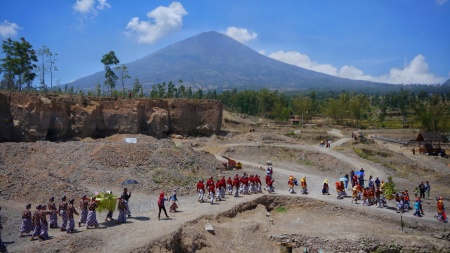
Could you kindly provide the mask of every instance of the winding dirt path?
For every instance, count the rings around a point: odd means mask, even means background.
[[[147,246],[153,241],[164,236],[175,232],[184,224],[206,215],[214,215],[230,209],[239,204],[259,198],[262,194],[248,195],[238,198],[230,197],[212,206],[208,202],[198,203],[195,196],[179,196],[179,213],[169,213],[170,219],[157,219],[157,197],[159,193],[133,193],[130,206],[134,216],[128,220],[127,224],[117,225],[113,222],[101,222],[101,229],[86,230],[85,227],[80,228],[78,233],[70,235],[50,229],[50,234],[54,239],[42,243],[36,242],[30,242],[28,237],[18,239],[7,247],[12,252],[30,252],[41,249],[54,244],[55,240],[59,242],[70,241],[71,245],[77,245],[91,242],[92,247],[80,252],[135,252],[138,248]],[[324,177],[305,172],[306,170],[302,165],[286,163],[274,166],[274,172],[276,195],[291,195],[288,191],[287,180],[291,174],[299,179],[306,175],[309,193],[307,197],[356,208],[376,208],[352,204],[350,197],[340,200],[336,199],[336,193],[333,179],[329,178],[331,195],[322,195],[321,190]],[[331,144],[331,148],[299,144],[263,144],[267,146],[282,147],[293,149],[312,151],[329,155],[346,162],[358,171],[362,166],[366,171],[366,175],[375,175],[386,179],[386,174],[379,168],[370,164],[362,159],[348,156],[332,149],[350,140],[350,138],[343,138]],[[220,161],[224,160],[221,156],[228,147],[254,147],[262,144],[249,143],[236,143],[221,145],[216,143],[199,149],[213,153]],[[266,168],[266,164],[261,164],[254,161],[241,161],[246,167],[250,166],[254,168]],[[249,168],[245,170],[251,173],[265,174],[263,170]],[[394,214],[392,210],[380,208],[376,211]],[[222,173],[226,176],[235,175],[235,170]],[[102,221],[105,214],[98,214],[98,220]],[[422,218],[426,220],[434,220],[430,215]],[[300,195],[300,190],[297,186],[295,195]],[[412,211],[403,215],[412,217]],[[97,241],[91,241],[89,237],[96,238]],[[120,189],[112,189],[112,190],[120,193]],[[340,133],[334,130],[335,135]],[[113,216],[117,217],[117,211]],[[265,190],[263,194],[268,194]]]

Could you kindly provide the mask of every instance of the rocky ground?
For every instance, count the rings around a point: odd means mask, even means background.
[[[2,237],[10,252],[214,252],[218,250],[229,252],[279,252],[281,245],[289,245],[299,252],[305,247],[322,249],[326,252],[447,252],[450,247],[448,224],[438,222],[434,217],[435,200],[424,200],[425,217],[415,218],[410,210],[401,216],[395,212],[394,203],[390,202],[388,208],[378,208],[352,204],[350,198],[337,200],[333,182],[352,170],[364,168],[367,174],[385,179],[392,174],[399,189],[412,189],[424,180],[430,180],[432,187],[432,197],[443,196],[447,202],[450,196],[448,159],[411,154],[410,148],[373,140],[357,142],[350,138],[352,129],[309,126],[305,128],[282,125],[260,119],[224,112],[223,133],[209,137],[180,137],[158,139],[143,135],[116,135],[103,139],[86,139],[76,142],[0,143],[0,188],[3,226]],[[123,187],[121,183],[128,179],[138,180],[139,184],[127,186],[133,192],[130,205],[133,215],[126,224],[116,225],[113,221],[103,222],[106,213],[97,214],[102,228],[94,230],[79,228],[77,233],[70,235],[50,229],[51,240],[30,242],[28,237],[18,238],[21,211],[25,203],[40,204],[52,196],[66,195],[75,198],[98,191],[111,190],[119,195]],[[264,176],[265,161],[273,160],[276,194],[258,194],[226,199],[213,205],[196,202],[195,184],[199,178],[229,176],[243,171],[224,171],[222,165],[224,155],[243,163],[245,172]],[[170,214],[170,219],[158,220],[156,201],[160,191],[170,192],[173,187],[178,187],[180,212]],[[290,174],[300,179],[306,175],[310,194],[288,194],[286,182]],[[326,177],[330,182],[330,196],[321,195],[322,182]],[[331,149],[321,148],[318,144],[321,139],[332,139]],[[124,143],[124,138],[137,138],[137,144]],[[213,225],[214,233],[205,231],[205,223]],[[407,138],[410,133],[401,132],[402,138]],[[399,220],[404,220],[403,232]]]

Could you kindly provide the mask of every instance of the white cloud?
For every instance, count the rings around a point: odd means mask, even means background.
[[[21,28],[15,23],[8,22],[6,19],[3,23],[0,23],[0,36],[4,38],[11,37],[15,37],[17,34],[17,30]]]
[[[388,75],[388,79],[390,83],[397,83],[412,84],[414,83],[429,84],[443,83],[443,78],[435,75],[429,72],[428,65],[423,55],[419,54],[408,64],[405,68],[401,69],[392,68]]]
[[[178,30],[182,27],[183,21],[183,16],[187,15],[188,13],[183,7],[181,3],[177,2],[172,2],[168,7],[160,6],[153,10],[147,13],[147,17],[151,20],[147,21],[142,21],[137,17],[132,18],[128,23],[126,27],[127,33],[128,35],[136,37],[139,43],[145,43],[149,44],[153,43],[159,39],[166,36],[171,33]]]
[[[446,0],[436,0],[436,2],[438,5],[442,5],[446,3],[448,1]]]
[[[91,12],[95,10],[94,9],[95,0],[77,0],[75,4],[73,5],[73,9],[78,12],[82,14],[86,14]]]
[[[225,33],[225,34],[238,41],[244,44],[248,41],[255,39],[257,37],[257,33],[248,31],[248,30],[244,28],[240,28],[232,26],[233,27],[228,27]]]
[[[306,69],[315,71],[327,74],[337,76],[338,69],[329,64],[319,64],[311,60],[309,56],[299,53],[301,52],[291,51],[286,52],[281,50],[270,54],[269,57],[280,61],[301,67]]]
[[[102,10],[106,8],[110,8],[112,6],[106,1],[108,0],[98,0],[98,2],[97,9]]]
[[[444,82],[445,78],[437,76],[430,72],[424,56],[420,54],[418,55],[402,69],[394,68],[390,69],[389,73],[377,77],[368,75],[356,67],[345,65],[339,69],[333,65],[327,64],[319,64],[310,59],[310,57],[295,51],[277,51],[269,55],[271,58],[307,69],[339,77],[357,80],[363,80],[395,84],[438,84]]]
[[[85,15],[91,14],[92,15],[97,15],[97,9],[100,10],[107,9],[105,8],[109,8],[112,6],[106,1],[108,0],[77,0],[75,4],[72,6],[75,11]]]

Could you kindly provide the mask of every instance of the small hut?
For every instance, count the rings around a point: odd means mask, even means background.
[[[449,142],[446,136],[438,132],[423,132],[425,133],[420,132],[416,138],[415,142],[418,142],[419,146],[419,151],[420,153],[424,153],[432,155],[437,155],[442,152],[441,144]]]

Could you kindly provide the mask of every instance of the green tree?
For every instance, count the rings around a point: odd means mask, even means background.
[[[363,116],[367,111],[370,107],[369,101],[365,95],[361,94],[350,98],[348,108],[350,117],[352,120],[352,125],[355,127],[359,127],[360,120],[361,120]]]
[[[167,91],[167,98],[172,98],[176,96],[177,90],[175,87],[175,86],[172,81],[170,81],[167,86],[168,86]]]
[[[112,97],[113,95],[113,90],[115,87],[116,82],[118,78],[114,71],[110,68],[120,63],[119,59],[116,56],[114,51],[110,51],[110,52],[104,55],[103,56],[101,61],[104,65],[105,69],[105,86],[110,87],[110,93]]]
[[[2,50],[6,56],[1,60],[3,64],[0,64],[0,72],[5,72],[4,76],[7,81],[8,88],[14,89],[14,84],[13,86],[15,76],[19,77],[18,78],[17,85],[18,90],[22,90],[22,85],[27,83],[27,89],[30,90],[32,82],[36,76],[35,70],[38,66],[34,63],[38,61],[35,51],[33,49],[31,44],[22,37],[21,36],[20,41],[14,41],[9,38],[3,41],[2,46]]]
[[[307,120],[311,119],[311,113],[313,112],[314,108],[313,98],[312,100],[311,97],[298,97],[293,100],[293,105],[294,113],[300,116],[302,120]]]
[[[125,79],[130,78],[132,78],[128,75],[128,71],[127,68],[125,64],[121,64],[121,65],[116,67],[115,69],[118,71],[119,71],[120,78],[122,86],[122,96],[125,96],[126,92],[125,91],[125,84],[124,86]]]
[[[202,89],[199,89],[194,93],[193,98],[198,99],[202,99],[203,97],[203,93]]]
[[[157,84],[158,98],[165,98],[166,96],[166,89],[165,91],[166,83],[164,82],[161,84]]]
[[[138,97],[143,97],[143,87],[138,78],[135,78],[135,81],[133,87],[133,96]]]
[[[152,87],[150,93],[150,97],[153,98],[157,98],[158,96],[158,92],[157,87],[156,85],[152,85]]]

